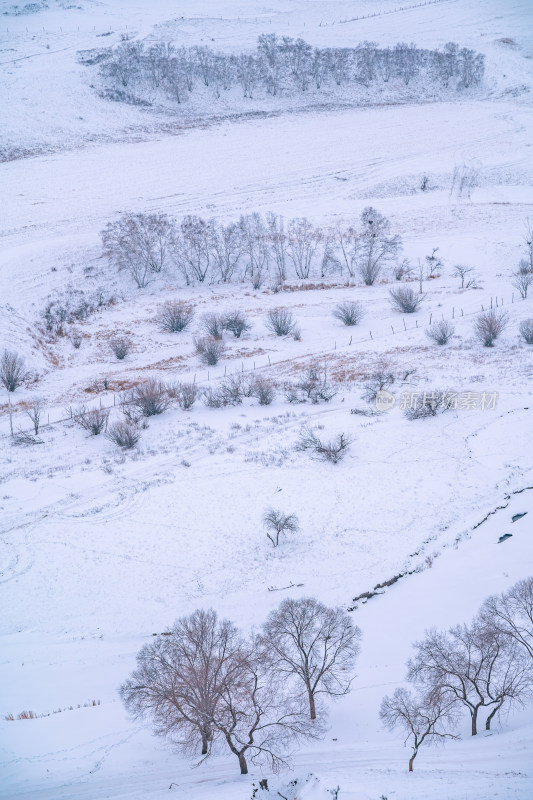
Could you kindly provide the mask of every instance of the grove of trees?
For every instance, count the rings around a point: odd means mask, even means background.
[[[155,734],[166,738],[182,753],[205,758],[215,751],[225,749],[237,758],[241,774],[248,774],[248,763],[267,763],[274,771],[285,763],[292,746],[301,740],[320,737],[324,731],[325,709],[316,705],[317,695],[334,696],[348,693],[361,634],[347,613],[339,608],[328,608],[313,598],[297,600],[286,600],[270,614],[260,633],[245,637],[229,619],[219,619],[214,610],[199,610],[177,620],[169,631],[143,646],[137,657],[137,667],[120,688],[120,695],[127,709],[134,717],[150,721]]]
[[[355,47],[316,48],[305,41],[273,33],[259,35],[255,51],[227,54],[204,45],[191,47],[177,46],[168,42],[149,44],[124,38],[117,47],[101,52],[84,54],[81,59],[87,64],[99,63],[101,75],[107,87],[105,96],[118,100],[151,104],[155,94],[181,104],[193,93],[203,91],[213,100],[237,86],[244,98],[250,99],[260,93],[275,97],[283,95],[288,96],[335,87],[354,85],[367,88],[378,83],[400,87],[418,83],[420,92],[432,86],[452,89],[467,88],[481,81],[484,74],[484,56],[452,42],[439,49],[428,50],[404,42],[383,49],[373,42],[363,42]]]
[[[519,581],[506,592],[487,598],[470,624],[457,625],[446,631],[432,629],[426,632],[424,638],[414,644],[414,654],[408,663],[407,681],[415,688],[413,692],[402,687],[383,699],[380,714],[383,724],[390,729],[401,728],[412,749],[408,770],[413,771],[413,763],[421,745],[441,742],[447,738],[457,738],[457,726],[462,714],[468,713],[472,737],[478,734],[480,713],[484,713],[484,729],[490,732],[493,719],[504,709],[525,705],[533,700],[533,576]]]

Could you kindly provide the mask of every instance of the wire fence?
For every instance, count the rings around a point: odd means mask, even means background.
[[[296,360],[310,359],[318,360],[333,354],[343,352],[348,353],[360,345],[366,345],[385,340],[394,340],[407,334],[425,331],[433,323],[443,319],[457,324],[472,318],[489,309],[503,309],[519,304],[529,308],[533,302],[533,298],[520,298],[513,293],[509,296],[495,295],[489,297],[482,303],[476,303],[474,308],[465,310],[461,305],[453,305],[444,312],[441,308],[424,315],[423,321],[416,317],[411,314],[402,314],[398,323],[368,330],[367,334],[356,336],[352,333],[349,338],[336,340],[328,347],[301,354],[295,357],[286,356],[273,361],[268,353],[265,360],[260,362],[256,357],[251,356],[239,366],[234,364],[232,370],[228,372],[228,365],[221,366],[214,376],[209,369],[199,377],[199,371],[192,372],[192,383],[207,385],[214,381],[223,380],[227,375],[239,372],[245,374],[272,369]],[[110,412],[121,405],[123,392],[106,391],[104,384],[103,390],[96,401],[83,403],[88,410],[101,409]],[[31,434],[33,430],[31,426],[26,429],[14,426],[15,415],[24,420],[28,419],[25,409],[11,406],[8,392],[9,407],[3,423],[9,425],[10,431],[0,434],[0,440],[9,438],[14,434]],[[46,422],[40,425],[40,430],[58,424],[73,421],[74,410],[72,406],[56,409],[57,416],[52,408],[46,412]],[[518,322],[509,326],[511,330],[518,328]]]

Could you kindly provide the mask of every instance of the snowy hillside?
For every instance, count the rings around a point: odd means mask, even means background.
[[[488,731],[484,706],[475,738],[464,705],[444,747],[421,747],[411,774],[401,731],[386,731],[379,717],[381,699],[406,683],[406,664],[427,630],[469,624],[485,599],[533,576],[533,465],[530,452],[533,406],[533,12],[529,0],[435,0],[425,3],[389,0],[274,0],[270,3],[200,0],[90,0],[0,4],[0,182],[3,198],[0,225],[0,585],[2,610],[0,673],[0,798],[141,798],[341,800],[524,800],[533,795],[533,707],[529,690],[505,702]],[[363,634],[349,694],[326,704],[323,736],[295,744],[279,775],[265,763],[240,776],[236,758],[220,742],[205,762],[152,735],[149,723],[129,716],[118,694],[142,646],[163,640],[176,619],[211,607],[249,636],[286,599],[310,598],[343,610]],[[112,70],[102,70],[127,42],[148,52],[157,44],[183,59],[211,48],[213,63],[241,77],[226,90],[199,83],[183,102],[138,77],[111,100]],[[241,92],[242,72],[260,36],[275,33],[286,76],[279,92]],[[324,59],[324,84],[291,91],[298,46],[309,61]],[[269,507],[297,517],[297,529],[274,546],[263,518]],[[381,82],[332,79],[344,56],[360,68],[371,59]],[[460,47],[484,59],[484,76],[465,87],[458,65]],[[398,77],[410,60],[400,43],[417,47],[419,72],[409,83]],[[450,56],[454,81],[447,87],[435,75]],[[400,65],[396,78],[381,80],[390,52]],[[5,356],[12,353],[21,374],[8,384]],[[183,330],[169,329],[168,314],[189,314]],[[117,425],[137,440],[132,447],[117,446]],[[487,318],[502,324],[493,342],[486,339]],[[161,407],[146,411],[147,386]],[[275,330],[280,311],[289,327]]]

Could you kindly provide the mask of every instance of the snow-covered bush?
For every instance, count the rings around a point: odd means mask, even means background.
[[[212,366],[216,365],[226,350],[223,342],[213,337],[209,336],[207,337],[202,337],[195,340],[195,348],[201,362],[208,366]]]
[[[347,326],[354,326],[358,324],[362,318],[364,314],[361,304],[357,301],[345,301],[336,306],[332,313],[334,317],[342,322]]]
[[[443,345],[447,344],[454,334],[456,328],[448,321],[442,320],[436,322],[426,330],[426,336],[439,345]]]
[[[474,330],[477,337],[485,347],[492,347],[497,339],[508,325],[509,317],[507,313],[503,311],[495,309],[492,309],[481,312],[478,316],[474,324]]]
[[[160,310],[157,319],[157,323],[162,331],[172,333],[181,332],[187,328],[193,320],[195,312],[193,306],[182,301],[173,302],[171,301],[164,304]]]
[[[418,293],[411,286],[400,286],[389,291],[389,292],[393,308],[403,313],[413,313],[417,311],[422,301],[424,296]]]

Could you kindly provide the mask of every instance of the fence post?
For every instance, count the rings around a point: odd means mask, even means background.
[[[430,314],[429,325],[431,325],[432,319],[432,313]]]
[[[394,329],[392,325],[391,324],[391,328],[393,335],[394,333]]]

